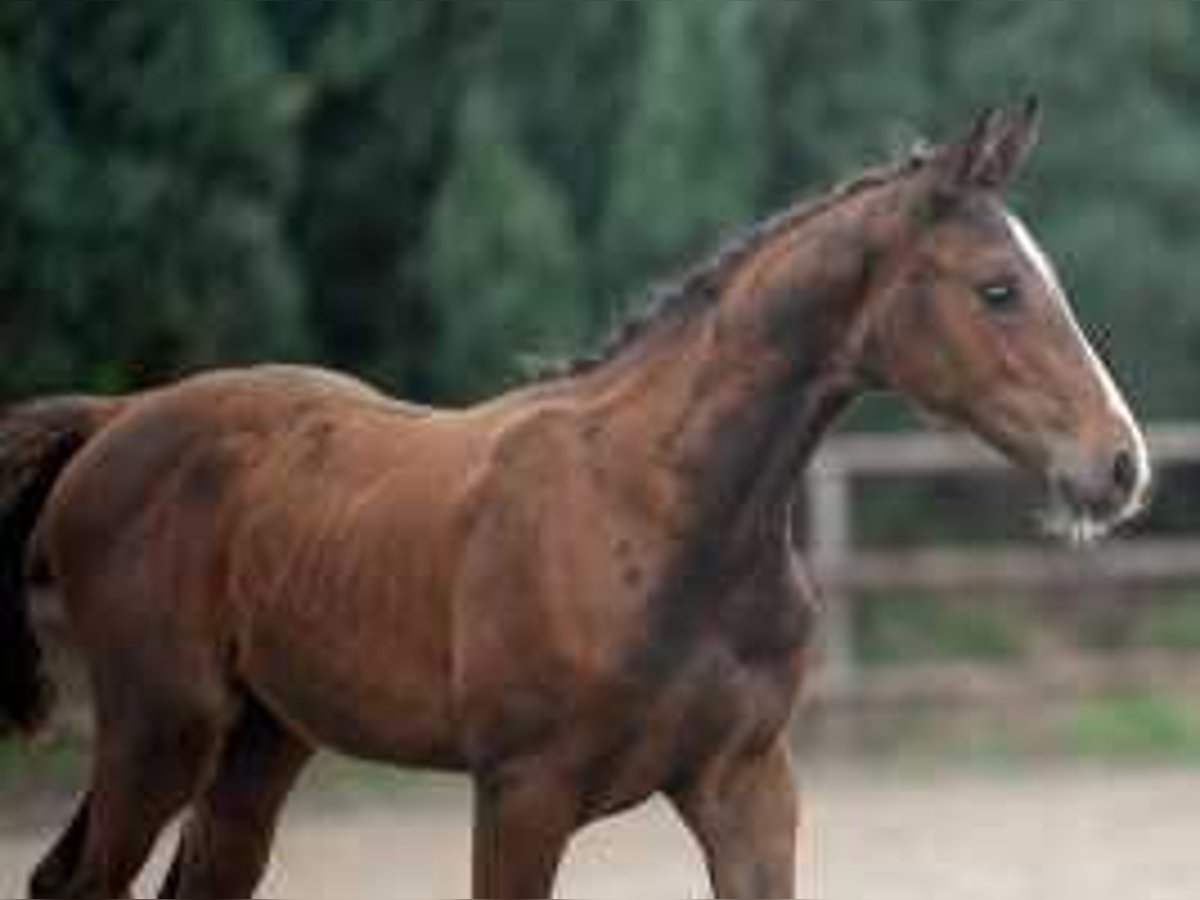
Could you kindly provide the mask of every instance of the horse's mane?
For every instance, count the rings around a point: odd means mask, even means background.
[[[654,285],[643,300],[628,307],[631,311],[613,327],[594,349],[576,357],[549,361],[540,360],[533,366],[533,382],[584,374],[617,357],[660,322],[681,313],[702,309],[715,301],[732,272],[765,242],[810,220],[868,189],[884,185],[925,165],[931,157],[930,148],[919,143],[900,159],[868,170],[822,193],[755,222],[727,239],[710,255],[675,279]]]

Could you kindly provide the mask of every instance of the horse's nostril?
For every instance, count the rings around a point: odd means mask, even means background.
[[[1127,450],[1117,451],[1113,461],[1111,475],[1114,486],[1123,493],[1131,493],[1136,486],[1137,478],[1137,466],[1133,454]]]

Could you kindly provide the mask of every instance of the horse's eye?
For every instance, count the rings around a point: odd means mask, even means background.
[[[978,293],[986,305],[991,309],[998,311],[1006,311],[1012,308],[1019,302],[1020,294],[1018,287],[1013,283],[1005,281],[985,284],[978,288]]]

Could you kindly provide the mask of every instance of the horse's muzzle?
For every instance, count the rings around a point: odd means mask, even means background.
[[[1120,443],[1115,450],[1070,456],[1057,462],[1051,470],[1051,483],[1055,492],[1075,515],[1109,527],[1132,518],[1146,507],[1150,493],[1151,476],[1149,463],[1143,446],[1138,440]]]

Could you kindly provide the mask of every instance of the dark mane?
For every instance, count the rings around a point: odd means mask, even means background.
[[[653,286],[644,301],[630,306],[631,311],[601,341],[595,349],[573,358],[535,362],[530,380],[536,382],[584,374],[617,357],[660,322],[685,313],[705,308],[719,296],[726,281],[741,262],[766,241],[836,206],[867,189],[884,185],[923,166],[930,157],[930,149],[919,144],[898,161],[871,169],[807,201],[803,201],[758,221],[724,241],[716,251],[675,279]]]

